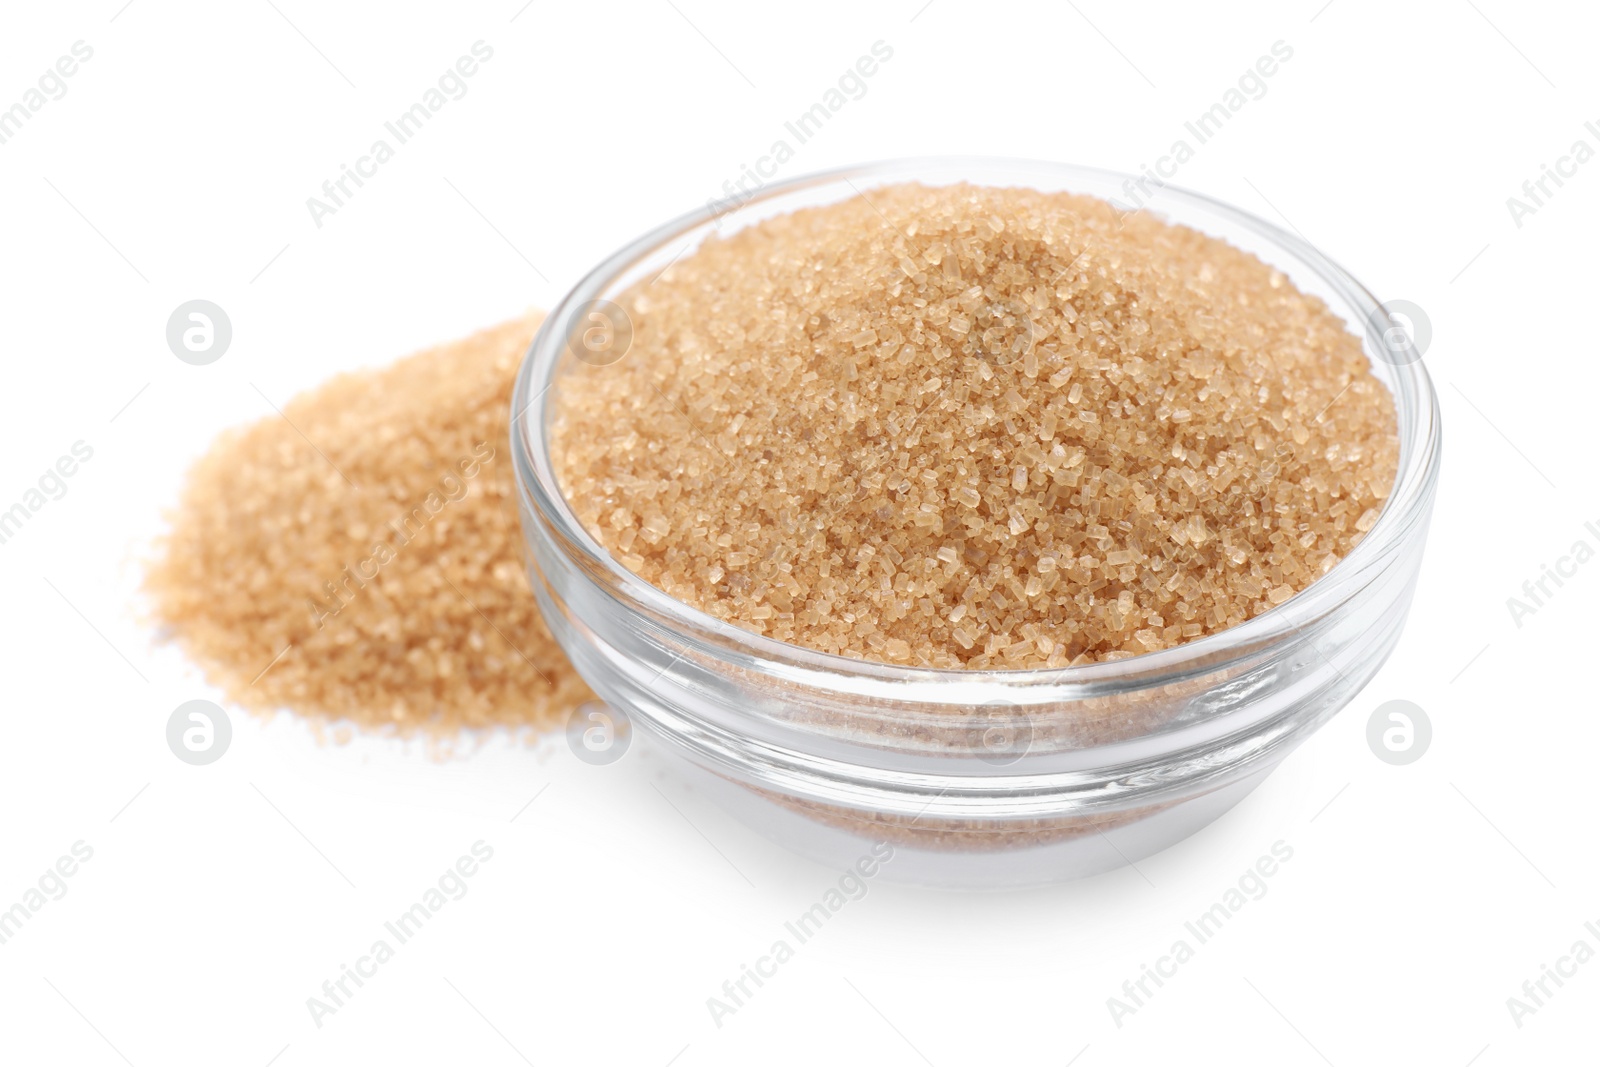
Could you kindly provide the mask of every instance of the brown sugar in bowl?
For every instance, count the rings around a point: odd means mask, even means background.
[[[1424,544],[1439,462],[1440,425],[1433,389],[1422,363],[1387,346],[1383,306],[1344,271],[1293,235],[1209,198],[1165,187],[1133,217],[1107,216],[1078,239],[1087,264],[1112,275],[1138,254],[1115,241],[1181,229],[1192,248],[1232,247],[1190,262],[1193,273],[1224,260],[1304,296],[1283,312],[1310,316],[1281,331],[1270,314],[1229,340],[1248,362],[1252,336],[1277,353],[1336,322],[1306,375],[1286,377],[1286,407],[1240,395],[1230,413],[1254,403],[1267,415],[1231,452],[1265,459],[1246,474],[1212,463],[1213,485],[1249,478],[1268,504],[1253,532],[1218,494],[1162,501],[1152,465],[1121,467],[1093,456],[1115,490],[1165,523],[1166,548],[1135,522],[1090,531],[1094,515],[1077,516],[1093,543],[1056,520],[1051,535],[1091,551],[1126,584],[1109,607],[1097,596],[1109,572],[1069,574],[1055,584],[1065,592],[1033,617],[1003,607],[1044,594],[1016,573],[973,596],[955,581],[955,611],[930,581],[920,615],[856,611],[862,644],[839,643],[840,628],[802,624],[812,579],[789,549],[799,537],[823,549],[901,520],[892,513],[782,505],[702,544],[673,543],[670,507],[656,515],[560,448],[574,410],[592,438],[606,428],[592,399],[631,374],[665,401],[635,391],[655,424],[676,416],[703,447],[651,468],[663,506],[720,489],[728,501],[765,488],[746,467],[726,465],[741,445],[676,378],[685,358],[773,339],[715,335],[750,309],[731,281],[716,285],[700,328],[654,337],[658,304],[691,269],[670,273],[690,248],[720,256],[748,230],[755,242],[819,205],[867,203],[882,235],[855,244],[867,254],[906,253],[899,275],[913,279],[938,231],[896,212],[901,190],[919,188],[944,203],[964,187],[1005,194],[1020,213],[1032,204],[1121,196],[1126,175],[1055,164],[951,159],[886,163],[783,182],[719,213],[697,212],[645,235],[597,267],[552,311],[516,383],[513,447],[532,584],[552,632],[591,687],[738,814],[783,842],[831,864],[848,864],[881,839],[896,843],[890,877],[942,885],[1001,886],[1063,880],[1124,864],[1172,844],[1223,813],[1352,697],[1381,666],[1403,626]],[[1075,391],[1044,343],[1068,338],[1024,273],[991,287],[975,252],[971,321],[983,343],[938,351],[951,373],[911,375],[983,382],[984,360],[1068,397]],[[1007,536],[1043,528],[1040,516],[1011,510],[994,478],[974,485],[989,525],[959,511],[934,532],[963,534],[987,562]],[[1189,552],[1203,543],[1239,561],[1188,628],[1177,620],[1201,598],[1166,598],[1148,576],[1164,567],[1191,591],[1220,555]],[[789,563],[794,587],[760,601],[715,571],[762,558]],[[759,412],[748,398],[719,415],[778,426],[805,409],[798,383]],[[673,552],[653,571],[645,554],[596,526],[624,509],[637,546],[668,540]],[[877,432],[899,438],[904,475],[942,442],[908,443],[916,428],[894,415]],[[1343,382],[1360,398],[1321,441],[1331,402],[1315,393]],[[928,577],[912,526],[893,545],[911,582]],[[1013,627],[1031,646],[1008,656],[1006,641],[976,640],[976,623]],[[816,262],[815,286],[844,289],[844,257]],[[1048,416],[1051,404],[1014,389],[1018,420]],[[605,451],[650,435],[618,417]],[[1188,310],[1198,324],[1245,321],[1227,308]],[[878,324],[849,323],[848,338],[876,345]],[[961,485],[918,474],[962,509]],[[1151,420],[1127,406],[1119,443]],[[614,347],[596,354],[589,329],[597,322]],[[1015,475],[1014,491],[1038,489],[1031,467]],[[839,442],[824,442],[818,468],[839,457]],[[980,556],[935,554],[954,570]],[[1383,466],[1385,395],[1393,450]],[[926,337],[904,359],[933,359]],[[1165,404],[1181,424],[1197,405]],[[1105,409],[1124,400],[1083,387]],[[840,300],[840,318],[873,305]],[[1017,556],[1035,564],[1043,551],[1036,544]]]

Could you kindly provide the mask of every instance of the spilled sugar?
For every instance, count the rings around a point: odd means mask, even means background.
[[[222,436],[193,469],[167,536],[145,579],[155,618],[232,701],[260,709],[285,708],[310,717],[365,727],[449,735],[464,727],[552,727],[590,694],[544,626],[521,565],[508,425],[513,376],[542,316],[534,315],[425,352],[378,371],[340,376],[291,402],[277,415]]]

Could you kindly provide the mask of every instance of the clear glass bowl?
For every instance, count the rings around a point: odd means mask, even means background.
[[[773,838],[838,869],[892,846],[883,877],[944,886],[1002,887],[1066,880],[1130,863],[1177,842],[1224,813],[1360,690],[1384,662],[1402,630],[1422,555],[1440,461],[1440,417],[1432,384],[1420,360],[1393,339],[1396,326],[1378,300],[1345,271],[1292,234],[1216,200],[1167,186],[1146,197],[1143,209],[1228,241],[1285,273],[1300,289],[1323,299],[1364,341],[1375,372],[1394,394],[1401,445],[1397,484],[1373,528],[1346,558],[1299,596],[1239,626],[1166,650],[1117,661],[1054,670],[970,671],[906,668],[816,652],[750,633],[681,603],[627,571],[584,529],[561,495],[548,452],[552,402],[576,363],[566,340],[576,312],[659,273],[708,235],[894,182],[1005,184],[1126,199],[1137,176],[1057,164],[983,159],[924,159],[875,164],[775,183],[745,201],[700,210],[648,233],[599,264],[551,311],[519,374],[514,401],[513,442],[531,582],[552,633],[594,690],[729,809]]]

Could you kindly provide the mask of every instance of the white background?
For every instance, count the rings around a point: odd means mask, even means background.
[[[9,106],[80,39],[95,55],[0,152],[4,388],[0,392],[0,505],[10,506],[80,438],[95,455],[0,553],[5,699],[0,758],[0,908],[10,906],[79,839],[94,856],[0,953],[0,1061],[85,1064],[667,1063],[1471,1063],[1592,1062],[1600,960],[1587,965],[1519,1028],[1505,1002],[1600,920],[1600,865],[1594,853],[1596,561],[1517,627],[1505,602],[1600,521],[1595,473],[1597,160],[1516,227],[1505,200],[1600,120],[1596,14],[1575,3],[1319,1],[1228,4],[764,3],[702,1],[325,5],[302,0],[11,5],[0,38],[0,106]],[[1196,837],[1131,869],[1031,893],[960,896],[875,883],[720,1029],[705,1005],[837,876],[768,844],[641,755],[590,768],[558,742],[531,750],[494,735],[454,759],[388,739],[325,746],[300,721],[233,714],[233,746],[218,764],[191,768],[167,751],[163,726],[179,702],[216,695],[139,621],[138,568],[189,463],[221,428],[254,419],[337,370],[374,364],[550,303],[591,264],[629,238],[716,195],[880,39],[894,56],[782,173],[927,152],[1026,156],[1133,169],[1154,160],[1280,38],[1295,54],[1176,180],[1296,228],[1381,294],[1426,308],[1446,428],[1445,469],[1425,568],[1406,635],[1377,680],[1242,805]],[[319,1029],[305,1003],[480,838],[495,856],[433,923]],[[430,125],[319,230],[304,204],[480,38],[495,55]],[[1268,888],[1120,1028],[1106,1004],[1279,839],[1294,851]],[[1396,697],[1416,701],[1434,722],[1432,750],[1406,768],[1380,763],[1363,739],[1371,710]],[[228,310],[233,347],[211,367],[180,364],[163,340],[169,312],[197,296]]]

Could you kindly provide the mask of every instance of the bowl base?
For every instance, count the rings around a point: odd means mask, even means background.
[[[931,888],[974,890],[1008,890],[1059,884],[1135,864],[1188,838],[1230,810],[1271,773],[1272,765],[1217,790],[1162,807],[1145,816],[1103,829],[1060,836],[1037,844],[981,848],[929,847],[887,835],[880,837],[815,818],[788,804],[779,803],[673,754],[669,763],[689,782],[762,836],[821,865],[843,872],[865,857],[879,857],[886,837],[893,850],[893,858],[879,863],[876,879]]]

